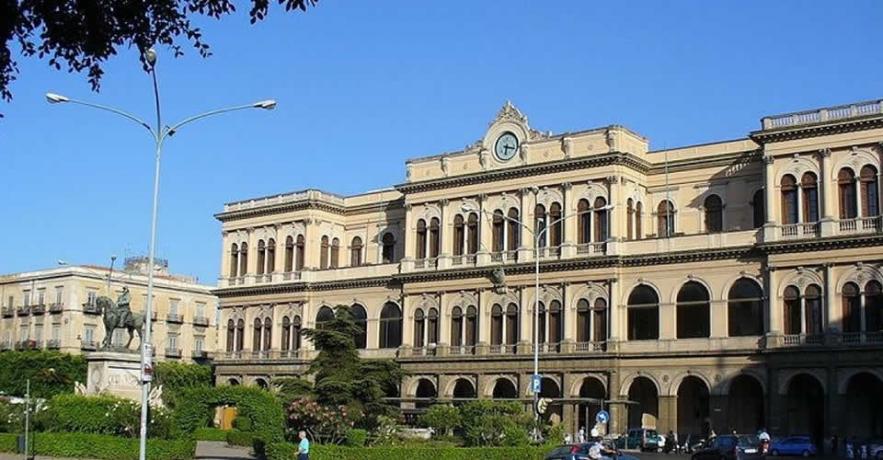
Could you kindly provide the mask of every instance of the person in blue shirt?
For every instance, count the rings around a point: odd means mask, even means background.
[[[305,431],[299,431],[298,435],[300,440],[298,447],[297,456],[297,460],[309,460],[310,443],[307,438]]]

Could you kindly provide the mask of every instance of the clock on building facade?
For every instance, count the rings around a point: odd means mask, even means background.
[[[516,155],[519,145],[517,137],[512,132],[504,132],[496,141],[494,149],[495,156],[502,161],[508,161]]]

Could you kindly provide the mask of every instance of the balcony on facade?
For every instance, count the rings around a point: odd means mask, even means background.
[[[30,313],[30,307],[26,305],[20,305],[16,307],[16,314],[19,316],[28,316]]]
[[[96,315],[100,314],[100,310],[98,306],[94,303],[86,302],[88,303],[83,303],[82,306],[84,314]]]
[[[166,315],[166,321],[167,323],[176,324],[182,324],[184,321],[183,315],[179,314],[174,314],[170,313]]]
[[[49,305],[49,313],[51,314],[55,314],[63,312],[64,308],[64,304],[62,303],[54,303]]]
[[[13,317],[15,313],[15,311],[13,307],[2,307],[2,317],[5,318]]]
[[[295,272],[278,272],[262,275],[255,275],[249,274],[244,276],[223,278],[219,280],[220,288],[230,288],[242,286],[252,286],[268,284],[295,282],[318,282],[337,281],[343,279],[353,279],[392,276],[399,273],[399,263],[389,263],[387,264],[363,265],[351,267],[345,267],[322,269],[307,269]]]
[[[51,339],[46,342],[46,348],[52,350],[56,350],[60,348],[61,344],[60,340],[58,339]]]
[[[176,359],[181,358],[182,354],[182,350],[177,348],[166,348],[164,351],[164,356],[167,358],[172,358]]]
[[[203,327],[208,327],[210,323],[209,319],[206,317],[195,316],[197,317],[194,317],[192,322],[194,326]]]
[[[97,342],[88,340],[82,340],[81,343],[81,350],[86,351],[93,351],[97,350],[98,345]]]
[[[43,304],[37,304],[31,306],[31,313],[34,315],[43,315],[46,311],[46,306]]]
[[[873,115],[883,114],[883,100],[878,101],[869,101],[824,108],[816,110],[796,112],[764,117],[762,121],[762,130],[783,129],[835,121],[839,121]]]
[[[191,357],[196,360],[207,359],[209,358],[209,353],[206,351],[199,351],[195,350],[191,352]]]

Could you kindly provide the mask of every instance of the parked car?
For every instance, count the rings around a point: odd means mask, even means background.
[[[639,449],[642,451],[657,451],[661,446],[660,437],[656,430],[650,429],[630,429],[627,434],[617,439],[616,443],[616,447],[620,449]]]
[[[593,443],[575,443],[560,446],[554,449],[545,456],[545,460],[589,460],[588,452]],[[611,443],[606,442],[602,442],[608,452],[615,451],[615,460],[638,460],[636,457],[623,454],[617,450],[615,446]]]
[[[691,460],[740,460],[759,459],[763,457],[758,450],[759,443],[755,435],[740,435],[723,435],[717,436],[708,440],[703,448],[697,451],[692,455]]]
[[[806,457],[816,455],[816,448],[809,436],[790,436],[789,437],[775,438],[772,441],[770,447],[770,454],[774,456],[785,455],[798,455]]]

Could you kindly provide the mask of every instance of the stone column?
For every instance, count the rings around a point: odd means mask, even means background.
[[[766,411],[768,427],[767,428],[769,433],[783,433],[786,427],[787,407],[785,397],[779,393],[779,369],[772,366],[768,368],[767,399],[767,411]]]
[[[618,254],[618,242],[623,241],[626,235],[624,228],[626,220],[624,216],[625,212],[622,189],[622,178],[618,176],[609,176],[607,179],[609,204],[611,208],[608,212],[608,225],[607,254]],[[618,217],[623,215],[623,219]]]
[[[478,335],[476,338],[476,354],[487,354],[490,337],[491,322],[489,296],[486,290],[478,290],[476,294],[478,298]],[[465,317],[464,324],[465,326]]]
[[[254,276],[257,272],[258,249],[256,233],[254,228],[249,228],[247,240],[248,244],[247,261],[246,268],[248,276],[246,283],[249,278],[254,281]],[[241,273],[240,276],[244,276]]]
[[[478,214],[479,222],[478,249],[477,256],[477,265],[486,265],[490,263],[490,254],[488,251],[491,243],[490,239],[492,238],[491,219],[492,210],[488,206],[488,196],[485,194],[480,194],[478,198],[479,202],[480,210]]]
[[[608,279],[607,283],[608,291],[608,350],[614,351],[618,346],[618,342],[624,339],[623,329],[626,322],[623,317],[625,313],[625,308],[620,305],[620,284],[617,277]]]
[[[775,185],[774,168],[774,157],[765,155],[763,159],[764,161],[764,178],[765,182],[764,195],[765,202],[764,209],[766,216],[766,221],[763,228],[764,241],[774,241],[777,237],[776,221],[775,217],[776,213],[775,207],[777,192]]]
[[[659,407],[659,416],[657,422],[657,431],[661,433],[666,433],[670,430],[675,431],[677,428],[677,396],[669,395],[659,395],[658,401]]]
[[[778,299],[778,271],[773,267],[767,267],[766,274],[766,285],[764,290],[766,299],[765,305],[766,313],[768,336],[781,336],[783,333],[783,322],[782,313]]]
[[[403,319],[402,332],[402,343],[410,347],[414,347],[415,342],[414,331],[414,308],[413,304],[417,301],[417,297],[405,295],[402,298],[402,315]],[[424,328],[424,335],[425,333],[425,326]],[[425,347],[425,340],[424,342],[423,341]]]
[[[563,209],[562,218],[566,219],[562,222],[563,233],[561,253],[563,257],[572,257],[576,255],[577,227],[578,217],[572,217],[576,212],[573,196],[573,188],[571,182],[566,182],[561,185],[563,198]]]
[[[535,203],[535,195],[530,188],[522,188],[520,191],[521,202],[520,219],[522,223],[530,228],[533,228],[534,211]],[[518,256],[518,261],[526,261],[533,260],[534,238],[532,232],[527,231],[523,226],[519,226],[520,237],[519,241]]]
[[[446,355],[448,351],[449,340],[451,336],[450,329],[450,313],[447,308],[446,293],[442,292],[438,294],[439,314],[438,321],[437,354]]]
[[[528,288],[520,287],[518,294],[520,315],[519,316],[519,325],[520,331],[517,350],[517,354],[533,354],[533,346],[535,307],[533,299],[530,297]],[[506,323],[504,319],[504,343],[506,335]],[[537,292],[533,292],[535,297]],[[503,306],[505,312],[506,305]]]
[[[401,266],[403,271],[410,271],[414,269],[414,264],[416,249],[416,239],[412,233],[414,225],[413,207],[411,203],[406,203],[405,208],[406,212],[405,223],[402,229],[401,236],[404,240],[404,253],[401,259]]]
[[[623,433],[628,429],[627,422],[627,406],[620,403],[612,403],[607,407],[610,414],[609,433]],[[622,399],[620,396],[620,388],[621,384],[620,377],[620,371],[616,368],[612,368],[608,376],[607,395],[607,399],[615,401]]]
[[[823,332],[831,331],[835,330],[839,332],[843,330],[841,308],[841,304],[837,301],[836,292],[836,281],[834,277],[833,268],[833,264],[824,264],[824,274],[825,290],[824,294],[825,300],[825,307],[823,310],[824,317],[821,322],[828,327],[823,329]],[[862,310],[861,315],[862,321],[864,321],[864,313]],[[864,302],[864,295],[859,298]]]
[[[570,353],[574,351],[574,344],[576,340],[576,323],[575,319],[577,312],[570,307],[574,304],[572,297],[572,290],[570,282],[562,283],[562,295],[561,316],[563,324],[562,332],[563,336],[558,339],[561,341],[561,352],[566,353]]]
[[[832,178],[832,172],[833,166],[831,158],[831,150],[826,148],[818,151],[821,164],[821,177],[819,178],[818,185],[821,189],[821,210],[822,216],[820,226],[821,236],[830,236],[836,234],[837,230],[837,222],[834,216],[834,205],[835,201],[834,192],[836,189],[836,183]],[[857,186],[855,195],[860,196],[860,190]]]
[[[449,209],[450,203],[448,199],[443,199],[439,201],[440,213],[439,242],[439,255],[437,265],[438,269],[448,268],[451,264],[451,255],[453,252],[453,241],[451,237],[453,236],[453,219],[450,218],[451,213]]]

